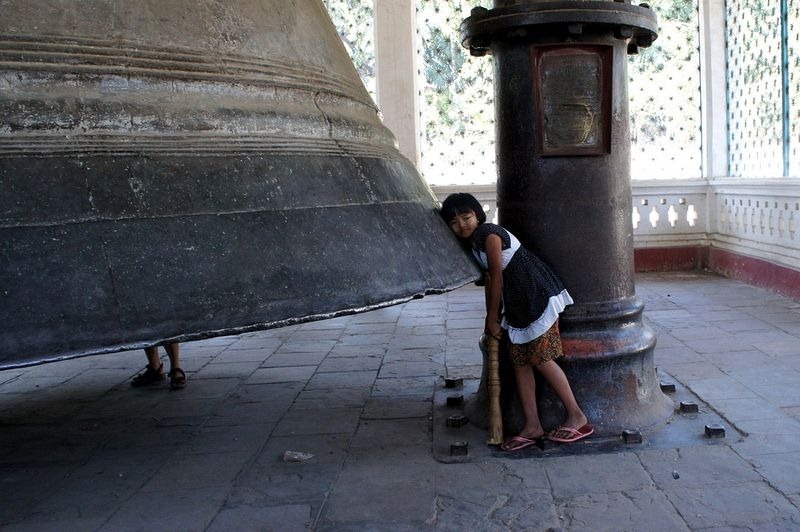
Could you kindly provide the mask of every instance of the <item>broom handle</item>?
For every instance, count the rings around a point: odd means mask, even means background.
[[[488,435],[487,443],[493,445],[500,445],[503,441],[503,425],[500,401],[499,353],[499,343],[496,338],[487,335],[488,365],[488,374],[489,412]]]
[[[500,445],[503,441],[503,429],[502,414],[500,404],[499,352],[499,342],[497,338],[493,337],[486,330],[487,364],[487,384],[489,399],[489,411],[487,444],[494,445]],[[484,278],[485,297],[487,310],[487,314],[489,313],[491,277],[487,271]]]

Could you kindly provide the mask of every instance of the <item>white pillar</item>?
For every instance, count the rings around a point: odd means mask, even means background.
[[[700,0],[700,57],[702,116],[701,120],[702,138],[702,168],[703,176],[708,179],[727,177],[729,172],[728,161],[727,96],[725,10],[725,0]]]
[[[420,149],[419,120],[416,57],[416,23],[415,0],[374,0],[374,17],[377,103],[383,116],[384,123],[394,134],[398,142],[399,151],[418,168]]]

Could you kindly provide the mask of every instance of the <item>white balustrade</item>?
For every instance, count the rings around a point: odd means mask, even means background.
[[[800,217],[800,179],[752,180],[748,179],[713,180],[708,205],[716,214],[718,222],[715,228],[714,245],[722,249],[762,259],[784,266],[800,270],[800,236],[797,232],[797,222]]]
[[[743,179],[632,181],[632,225],[635,248],[694,246],[709,246],[768,261],[783,266],[800,270],[800,235],[797,230],[800,219],[800,179],[779,179],[765,180]],[[496,221],[496,189],[494,184],[461,186],[433,186],[433,191],[440,201],[453,192],[470,192],[485,206],[488,219]]]
[[[634,181],[632,189],[632,219],[635,247],[653,247],[699,245],[707,244],[708,237],[707,200],[708,182],[705,180],[659,181]]]

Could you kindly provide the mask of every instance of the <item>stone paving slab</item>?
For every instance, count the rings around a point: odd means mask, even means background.
[[[0,372],[0,530],[322,530],[329,531],[596,530],[800,530],[800,395],[800,303],[744,284],[702,273],[638,275],[637,291],[646,304],[645,317],[658,335],[655,358],[660,378],[676,381],[676,402],[690,398],[700,405],[699,414],[675,416],[662,426],[645,429],[643,444],[623,445],[617,438],[591,439],[574,446],[548,446],[511,456],[485,444],[486,432],[472,425],[451,430],[442,424],[445,396],[444,377],[463,377],[465,396],[474,393],[482,368],[476,342],[482,323],[483,291],[475,286],[363,314],[184,344],[182,350],[190,386],[172,393],[166,382],[150,389],[131,389],[128,381],[145,366],[142,351],[90,357]],[[468,440],[471,454],[457,461],[449,456],[450,439]],[[703,425],[713,420],[726,426],[726,438],[710,440],[703,435]],[[305,453],[307,461],[285,462],[285,451]]]
[[[776,530],[796,530],[800,523],[800,518],[796,507],[787,499],[764,481],[756,482],[735,483],[716,487],[712,489],[691,487],[676,491],[667,492],[668,499],[680,514],[690,529],[737,527],[759,530],[774,526]]]
[[[557,502],[556,511],[561,524],[561,530],[586,530],[616,532],[621,531],[683,531],[692,530],[686,524],[680,514],[660,490],[649,488],[627,491],[616,491],[610,490],[606,492],[582,494]]]

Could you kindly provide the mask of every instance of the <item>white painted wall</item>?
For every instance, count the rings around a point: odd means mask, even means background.
[[[399,151],[419,168],[420,145],[416,55],[416,23],[415,0],[374,0],[374,16],[377,106],[381,109],[384,123],[394,134],[397,140]]]

